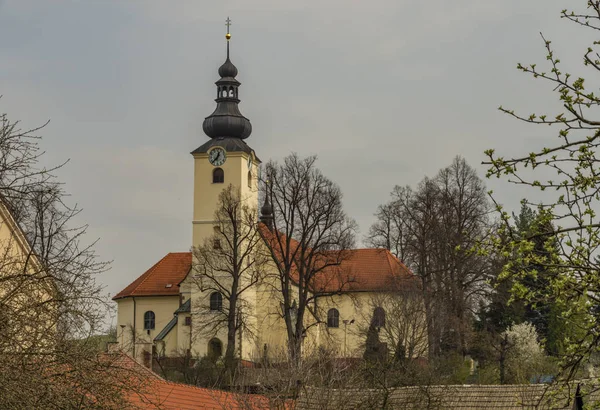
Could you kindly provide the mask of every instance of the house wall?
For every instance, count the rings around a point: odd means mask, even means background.
[[[174,312],[179,308],[179,295],[167,296],[137,297],[122,298],[117,300],[118,313],[117,318],[118,340],[124,351],[131,351],[134,356],[132,344],[134,333],[136,342],[151,342],[173,317]],[[149,331],[144,330],[144,313],[152,310],[155,314],[155,328]],[[177,345],[176,338],[167,347],[169,351],[175,349]],[[134,310],[135,312],[135,322],[134,319]]]
[[[8,333],[15,335],[14,339],[10,341],[10,345],[0,342],[0,347],[6,351],[11,350],[17,351],[35,346],[36,350],[40,350],[55,343],[54,337],[57,325],[56,310],[56,304],[51,302],[54,297],[55,289],[52,279],[46,275],[41,264],[31,249],[23,233],[4,204],[0,200],[0,300],[4,305],[0,314],[0,322],[7,326]],[[12,320],[5,320],[8,316]]]

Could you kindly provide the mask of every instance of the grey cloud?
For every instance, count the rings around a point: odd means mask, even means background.
[[[82,219],[90,224],[90,238],[101,237],[98,248],[103,257],[114,260],[113,270],[101,279],[113,294],[169,251],[187,250],[191,243],[192,158],[188,153],[206,140],[201,131],[202,119],[213,111],[215,71],[224,59],[224,18],[229,15],[233,21],[232,58],[240,70],[242,111],[252,121],[254,132],[248,141],[263,160],[283,157],[293,150],[302,155],[318,154],[323,171],[342,186],[347,210],[366,233],[377,205],[385,201],[393,185],[412,185],[450,163],[454,155],[461,154],[484,175],[483,150],[492,147],[515,154],[555,139],[553,130],[528,127],[496,112],[500,104],[527,112],[557,109],[549,86],[526,78],[514,69],[518,61],[544,63],[544,54],[538,32],[543,30],[555,43],[567,67],[578,66],[586,38],[559,19],[558,14],[567,2],[562,0],[502,1],[474,0],[391,0],[355,1],[331,0],[287,2],[277,0],[191,1],[166,1],[89,2],[16,0],[0,3],[0,37],[7,40],[0,51],[0,107],[28,125],[38,125],[50,117],[51,123],[43,133],[49,164],[72,158],[60,175],[74,199],[85,208]],[[497,181],[488,181],[501,199],[515,207],[527,191]]]

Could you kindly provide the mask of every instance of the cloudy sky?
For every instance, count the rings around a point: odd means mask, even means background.
[[[529,113],[555,109],[550,85],[532,80],[515,69],[517,63],[545,62],[539,31],[552,40],[567,68],[580,66],[581,52],[588,48],[584,32],[559,18],[560,10],[568,4],[584,5],[586,1],[546,0],[311,0],[297,1],[267,0],[192,1],[176,0],[0,0],[0,110],[29,128],[51,120],[42,133],[47,165],[70,159],[70,163],[59,173],[74,201],[84,208],[82,220],[90,224],[90,239],[101,238],[97,250],[104,259],[113,260],[113,268],[100,279],[110,294],[115,294],[169,251],[187,251],[191,246],[192,158],[188,153],[207,140],[201,129],[202,120],[214,110],[216,71],[225,57],[224,18],[232,17],[232,59],[239,69],[241,111],[253,123],[253,134],[247,141],[262,159],[280,159],[293,151],[303,155],[317,154],[322,171],[342,187],[347,212],[359,222],[362,237],[369,229],[377,205],[385,201],[394,185],[416,185],[425,175],[432,176],[460,154],[484,176],[483,150],[493,147],[506,154],[528,152],[557,138],[551,130],[519,123],[496,111],[499,104]],[[527,192],[492,180],[488,184],[504,203],[515,205]]]

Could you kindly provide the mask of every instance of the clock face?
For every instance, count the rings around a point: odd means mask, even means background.
[[[216,166],[220,166],[224,164],[226,160],[226,153],[224,149],[219,147],[212,149],[209,153],[209,161],[212,165]]]

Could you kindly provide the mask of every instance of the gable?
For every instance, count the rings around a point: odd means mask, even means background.
[[[115,300],[127,297],[138,296],[167,296],[179,294],[179,288],[178,284],[183,280],[191,269],[192,259],[192,252],[179,252],[177,253],[169,253],[115,296],[112,298]]]

